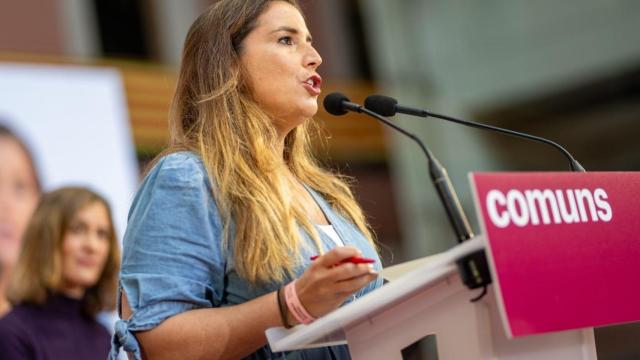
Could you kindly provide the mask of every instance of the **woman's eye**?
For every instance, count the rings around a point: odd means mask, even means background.
[[[285,36],[278,39],[278,42],[285,45],[293,45],[293,41],[292,37],[288,36]]]
[[[98,237],[102,240],[108,240],[110,239],[110,235],[109,231],[105,230],[98,230]]]
[[[29,189],[28,190],[28,186],[25,182],[19,181],[14,184],[14,190],[16,194],[20,195],[24,195]]]
[[[75,223],[77,224],[72,224],[69,228],[70,231],[75,234],[80,234],[84,232],[86,227],[81,223]]]

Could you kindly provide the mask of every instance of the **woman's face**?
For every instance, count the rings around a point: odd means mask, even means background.
[[[0,267],[12,267],[17,259],[21,246],[21,239],[32,214],[38,202],[39,192],[35,173],[29,156],[15,139],[7,136],[0,136]]]
[[[81,298],[87,289],[97,284],[108,258],[111,238],[111,223],[107,208],[101,202],[94,202],[81,209],[71,221],[63,237],[62,247],[63,271],[63,283],[61,291],[71,297]]]
[[[247,72],[253,97],[262,108],[274,118],[275,125],[279,132],[284,135],[317,113],[317,100],[320,93],[321,79],[316,70],[323,60],[312,46],[309,31],[301,14],[294,6],[282,1],[274,1],[269,4],[264,12],[258,17],[256,26],[242,42],[241,61]]]

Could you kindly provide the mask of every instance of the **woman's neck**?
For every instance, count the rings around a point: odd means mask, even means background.
[[[8,281],[9,273],[8,269],[2,268],[0,271],[0,316],[4,315],[5,313],[9,311],[11,307],[9,302],[6,296],[6,289]]]
[[[294,128],[286,128],[284,129],[276,128],[277,133],[276,149],[275,147],[276,154],[279,154],[282,158],[284,161],[284,151],[286,138],[291,132],[296,131],[296,127],[292,127]]]
[[[0,317],[1,317],[10,311],[11,307],[10,303],[8,301],[4,296],[4,293],[0,298]]]
[[[86,287],[80,286],[76,284],[64,283],[60,289],[58,291],[62,294],[68,297],[73,299],[80,300],[84,297],[86,291]]]
[[[287,134],[279,134],[276,144],[276,149],[275,147],[276,154],[279,154],[282,158],[284,161],[284,149],[285,139]]]

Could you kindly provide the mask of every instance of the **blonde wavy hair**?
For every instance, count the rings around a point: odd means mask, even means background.
[[[113,223],[109,204],[104,198],[90,190],[79,187],[65,187],[43,195],[28,225],[24,236],[22,250],[12,274],[7,293],[8,300],[14,304],[27,303],[43,305],[50,296],[61,289],[64,281],[62,248],[64,237],[78,212],[91,204],[100,203],[106,208],[109,218],[109,253],[103,270],[96,284],[87,289],[83,301],[84,312],[92,316],[103,310],[114,310],[115,304],[118,271],[120,262],[120,251]]]
[[[256,25],[256,20],[272,1],[285,0],[221,0],[212,6],[193,23],[186,38],[179,77],[170,115],[171,146],[158,157],[174,151],[189,150],[201,156],[214,188],[213,193],[224,224],[223,236],[225,247],[229,245],[229,228],[234,223],[235,236],[230,247],[238,274],[252,283],[284,280],[286,275],[292,275],[300,255],[301,244],[300,225],[310,234],[318,250],[322,250],[318,234],[299,204],[287,193],[286,180],[289,171],[300,181],[318,192],[338,211],[353,222],[375,247],[372,235],[362,211],[354,198],[346,179],[321,168],[313,157],[310,146],[309,121],[291,131],[284,140],[284,156],[276,152],[278,136],[272,120],[253,99],[240,58],[244,39]],[[297,0],[286,1],[300,10]]]

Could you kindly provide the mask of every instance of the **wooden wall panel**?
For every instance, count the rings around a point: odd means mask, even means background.
[[[176,69],[146,63],[110,60],[98,60],[87,62],[82,62],[60,57],[18,54],[0,54],[0,61],[55,64],[66,66],[74,65],[116,68],[121,72],[124,84],[133,136],[138,154],[144,157],[151,156],[159,151],[166,145],[168,137],[167,116],[177,77]],[[322,158],[328,151],[328,156],[337,161],[384,162],[386,158],[385,139],[381,126],[374,120],[358,114],[349,114],[337,117],[326,114],[320,103],[320,109],[314,121],[319,121],[324,129],[323,134],[328,135],[326,151],[318,152]],[[333,91],[340,91],[346,94],[355,102],[362,103],[365,97],[374,91],[372,84],[365,82],[332,81],[329,79],[324,82],[323,91],[325,95]]]

